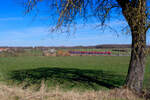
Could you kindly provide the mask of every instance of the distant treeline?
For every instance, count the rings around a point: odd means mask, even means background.
[[[61,46],[55,47],[57,46],[43,46],[29,47],[16,47],[2,46],[4,47],[1,46],[0,48],[5,48],[16,49],[20,48],[21,49],[34,49],[32,48],[37,49],[47,49],[51,48],[60,49],[79,49],[83,48],[88,49],[95,49],[93,48],[98,49],[100,48],[101,49],[105,48],[103,49],[112,48],[131,48],[131,45],[127,44],[106,44],[108,45],[103,45],[89,46]],[[149,47],[150,47],[150,46],[146,46]]]

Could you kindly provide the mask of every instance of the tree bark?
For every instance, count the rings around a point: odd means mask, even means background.
[[[132,90],[138,93],[141,92],[143,85],[144,75],[145,69],[146,51],[146,0],[139,0],[135,2],[130,2],[129,0],[125,0],[125,1],[129,1],[124,3],[123,0],[117,0],[120,5],[122,9],[122,12],[125,18],[126,19],[131,30],[132,36],[132,46],[131,57],[128,72],[126,80],[126,86]]]
[[[145,54],[146,50],[146,33],[144,32],[145,33],[132,32],[132,46],[131,57],[129,66],[128,73],[126,80],[126,83],[127,87],[136,92],[140,93],[142,89],[143,85],[144,76],[145,68],[146,52]]]

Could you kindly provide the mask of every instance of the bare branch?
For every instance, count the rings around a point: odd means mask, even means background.
[[[55,14],[56,14],[60,17],[58,18],[56,17],[57,24],[55,29],[58,29],[62,27],[60,26],[70,26],[70,24],[75,23],[77,18],[82,18],[86,21],[88,17],[94,17],[98,18],[98,19],[101,23],[103,25],[109,16],[112,9],[115,8],[119,7],[119,6],[115,0],[52,0],[50,1],[49,2],[51,7],[53,6],[52,12],[55,11],[56,11]],[[42,1],[43,0],[24,0],[27,1],[23,4],[25,4],[26,13],[28,13],[32,11],[37,5],[38,3]]]

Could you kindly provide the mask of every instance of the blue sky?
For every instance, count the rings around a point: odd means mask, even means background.
[[[104,32],[101,28],[96,28],[95,24],[99,24],[95,22],[90,22],[86,24],[86,26],[82,24],[78,24],[76,25],[77,29],[75,33],[69,33],[71,34],[65,33],[56,32],[52,33],[49,29],[54,26],[49,24],[52,21],[46,16],[48,12],[43,12],[33,20],[34,18],[33,14],[28,15],[24,15],[24,11],[23,6],[19,5],[17,1],[13,0],[1,0],[0,3],[0,46],[71,46],[82,45],[86,46],[88,45],[109,44],[130,44],[131,42],[131,36],[123,33],[124,32],[120,31],[126,24],[127,23],[123,20],[113,20],[108,23],[107,23],[110,27],[114,29],[114,30],[109,29],[111,28],[106,28]],[[117,33],[114,31],[116,29]]]

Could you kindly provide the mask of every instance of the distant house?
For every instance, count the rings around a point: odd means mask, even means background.
[[[8,48],[0,48],[0,52],[7,51],[8,51]]]

